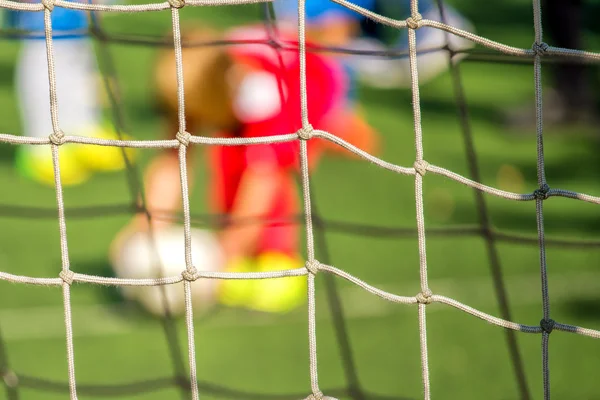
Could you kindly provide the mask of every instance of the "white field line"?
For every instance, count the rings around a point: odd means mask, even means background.
[[[3,339],[10,342],[45,339],[64,339],[63,309],[60,305],[22,308],[0,309],[0,327]],[[81,305],[73,304],[72,308],[74,328],[73,332],[75,337],[86,337],[120,335],[134,332],[140,329],[138,321],[127,316],[131,314],[131,309],[124,304],[104,305]],[[486,312],[496,315],[498,310],[490,277],[474,279],[446,279],[430,280],[430,286],[434,293],[448,296]],[[338,281],[339,291],[344,308],[346,318],[351,319],[375,318],[403,312],[414,313],[413,307],[391,303],[370,294],[358,287],[350,284],[341,286]],[[600,293],[600,272],[587,272],[575,274],[553,274],[549,276],[551,302],[556,304],[569,299],[585,298],[587,294]],[[511,277],[506,280],[511,306],[524,306],[541,304],[539,275],[532,274]],[[235,327],[298,323],[305,323],[306,317],[303,312],[296,312],[293,317],[279,318],[275,316],[248,316],[244,318],[211,318],[201,325],[196,325],[200,329],[217,329],[225,327]],[[417,293],[419,285],[417,280],[409,284],[399,285],[374,285],[384,290],[401,295],[412,295]],[[330,318],[326,306],[326,294],[322,288],[317,290],[318,318],[322,320]],[[436,304],[428,308],[428,312],[442,312],[452,308]],[[523,323],[535,323],[535,321],[516,321]]]

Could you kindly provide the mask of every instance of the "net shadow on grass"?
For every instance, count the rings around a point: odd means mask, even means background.
[[[495,238],[492,233],[492,226],[488,207],[483,193],[478,190],[473,190],[481,232],[486,244],[486,248],[496,296],[502,318],[506,320],[512,320],[508,296],[502,268]],[[448,63],[452,79],[454,96],[457,106],[467,159],[468,166],[471,179],[481,183],[481,175],[479,171],[479,165],[473,140],[473,136],[469,116],[469,111],[466,101],[460,70],[460,66],[454,63],[450,52],[448,58]],[[528,386],[523,359],[518,345],[515,331],[505,329],[506,341],[521,400],[529,400],[531,396]],[[444,6],[442,0],[436,0],[440,14],[442,23],[446,23]],[[449,33],[445,32],[447,47],[450,41]]]
[[[141,381],[120,385],[82,385],[78,387],[80,393],[90,397],[120,397],[130,395],[136,395],[183,386],[187,387],[187,381],[179,382],[174,378],[156,378],[149,380]],[[206,394],[225,399],[268,400],[296,400],[304,395],[300,393],[295,394],[291,393],[283,394],[263,393],[238,390],[208,382],[198,381],[199,388]],[[54,381],[24,375],[19,377],[20,386],[24,388],[42,390],[50,392],[61,393],[68,391],[68,387],[66,383]],[[414,400],[414,398],[391,396],[372,393],[364,393],[364,400]],[[327,391],[336,396],[347,396],[351,395],[347,388],[333,388]]]

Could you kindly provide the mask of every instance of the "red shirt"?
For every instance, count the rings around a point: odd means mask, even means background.
[[[279,53],[267,44],[244,44],[230,47],[229,50],[235,61],[250,66],[253,70],[242,83],[239,98],[234,101],[234,108],[238,117],[244,124],[241,131],[241,137],[258,137],[292,133],[301,128],[299,68],[298,51],[282,49]],[[261,236],[257,252],[276,251],[293,254],[297,251],[298,230],[290,219],[298,215],[300,207],[294,176],[299,167],[299,140],[287,143],[243,146],[212,146],[211,163],[213,170],[213,203],[219,212],[228,214],[232,210],[241,179],[246,170],[256,164],[269,165],[280,170],[286,176],[277,192],[272,206],[265,218],[268,222]],[[333,59],[314,53],[306,53],[307,92],[309,121],[315,129],[325,129],[326,117],[343,105],[348,85],[346,76],[341,66]],[[263,28],[250,27],[232,31],[229,38],[247,40],[267,40],[267,35]],[[311,162],[320,154],[319,138],[308,142]]]

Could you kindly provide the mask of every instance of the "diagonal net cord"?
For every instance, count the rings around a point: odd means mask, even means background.
[[[7,400],[19,400],[19,379],[13,370],[12,372],[9,364],[7,352],[5,347],[5,343],[2,335],[2,331],[0,329],[0,378],[5,390]]]
[[[124,125],[124,117],[122,112],[118,81],[113,58],[107,44],[105,31],[103,30],[95,13],[91,13],[91,34],[95,36],[99,44],[100,54],[98,58],[101,76],[109,100],[112,113],[113,125],[119,139],[123,139]],[[127,182],[132,199],[134,213],[144,213],[149,227],[149,237],[154,258],[157,262],[153,271],[158,277],[160,270],[164,270],[161,258],[158,253],[154,228],[152,222],[155,217],[148,211],[145,196],[144,185],[140,178],[140,174],[137,167],[130,160],[125,148],[121,147],[121,153],[126,169]],[[168,306],[168,302],[165,291],[165,287],[160,287],[159,292],[161,296],[165,315],[160,321],[161,326],[165,336],[169,353],[176,377],[175,382],[180,390],[181,398],[187,398],[187,383],[185,365],[181,355],[178,333],[178,329]]]
[[[124,117],[119,106],[121,96],[118,90],[119,85],[117,80],[113,58],[105,39],[104,31],[101,27],[97,15],[92,12],[89,13],[90,25],[90,34],[95,36],[99,44],[100,55],[95,58],[97,58],[104,88],[108,97],[112,114],[113,125],[118,139],[124,139]],[[127,175],[128,186],[132,200],[132,204],[135,204],[136,211],[140,210],[147,212],[145,205],[144,192],[139,177],[139,172],[128,155],[125,148],[120,148],[122,157]]]
[[[351,344],[342,304],[334,276],[326,274],[324,278],[330,312],[334,324],[341,360],[347,383],[348,396],[352,399],[357,400],[364,400],[370,397],[367,392],[361,385],[359,380],[359,376]],[[312,217],[315,234],[315,239],[319,249],[320,257],[324,262],[329,263],[330,258],[326,235],[327,227],[318,211],[315,201],[314,187],[311,192]]]
[[[150,286],[172,284],[184,281],[191,389],[192,397],[198,399],[198,384],[196,379],[190,282],[199,279],[267,279],[279,277],[308,275],[308,314],[311,393],[306,399],[327,399],[319,389],[317,367],[315,300],[314,276],[319,271],[335,275],[361,287],[368,292],[392,302],[418,305],[423,387],[425,400],[431,398],[426,339],[426,305],[435,302],[453,307],[500,327],[526,333],[542,334],[542,357],[545,400],[550,398],[548,355],[548,334],[554,329],[600,339],[600,331],[555,322],[550,319],[543,225],[542,201],[552,196],[560,196],[600,204],[600,197],[558,189],[549,189],[544,176],[541,113],[541,54],[549,54],[600,60],[600,54],[575,50],[549,47],[542,42],[540,4],[534,0],[534,20],[536,31],[536,40],[532,50],[514,48],[458,29],[437,21],[422,20],[419,14],[417,1],[411,1],[411,16],[405,21],[397,21],[369,12],[343,0],[334,0],[375,20],[394,27],[409,29],[409,55],[411,70],[416,157],[413,168],[398,166],[375,157],[326,132],[313,130],[308,121],[306,87],[304,1],[299,1],[299,37],[302,127],[298,132],[261,138],[233,139],[194,137],[185,131],[183,87],[183,72],[181,66],[181,41],[179,29],[179,9],[185,5],[182,0],[153,4],[131,6],[72,3],[62,0],[44,0],[42,4],[25,4],[4,0],[0,0],[0,7],[29,11],[44,11],[53,133],[46,139],[30,138],[0,133],[0,141],[15,144],[51,145],[54,165],[62,262],[62,270],[58,278],[34,278],[0,272],[0,279],[17,283],[47,286],[61,286],[63,290],[70,398],[77,399],[70,305],[70,285],[74,282],[121,286]],[[539,188],[532,194],[520,194],[500,190],[482,184],[440,167],[428,164],[423,157],[415,35],[414,31],[422,26],[437,28],[506,54],[534,58],[538,131],[538,170]],[[59,126],[54,71],[50,14],[55,5],[65,8],[100,11],[139,12],[171,9],[173,22],[176,55],[180,121],[177,139],[152,141],[103,140],[64,135]],[[142,148],[178,148],[183,198],[186,269],[178,276],[156,279],[141,279],[133,280],[93,276],[70,271],[64,210],[60,175],[58,147],[65,143],[83,143],[97,145]],[[308,259],[305,268],[264,273],[199,272],[193,267],[190,248],[190,217],[185,155],[187,146],[193,144],[249,145],[264,143],[279,143],[294,140],[301,139],[300,149],[302,180],[307,236]],[[525,325],[498,318],[441,295],[432,294],[427,284],[427,271],[422,189],[422,178],[428,171],[451,179],[486,193],[516,201],[536,201],[540,255],[544,317],[539,325]],[[307,156],[307,140],[318,137],[339,145],[382,168],[404,175],[413,175],[415,180],[416,213],[419,242],[421,292],[415,296],[407,297],[385,292],[335,267],[319,263],[314,257],[314,244],[311,213]],[[258,0],[188,0],[189,5],[216,5],[254,3]]]
[[[475,201],[478,212],[479,223],[481,227],[482,235],[485,241],[497,300],[502,318],[508,320],[512,319],[506,287],[503,274],[503,270],[500,260],[496,243],[498,239],[493,236],[490,216],[487,203],[482,192],[474,190]],[[468,108],[465,97],[460,70],[460,64],[453,62],[454,50],[450,44],[450,36],[446,31],[445,36],[446,45],[448,52],[448,64],[452,79],[454,96],[457,104],[465,148],[467,155],[467,162],[471,177],[476,181],[481,180],[476,152],[473,141],[473,136],[468,114]],[[531,398],[522,357],[518,345],[515,331],[505,330],[507,345],[521,400],[527,400]],[[437,6],[440,13],[441,22],[446,23],[446,17],[445,8],[442,0],[436,0]]]

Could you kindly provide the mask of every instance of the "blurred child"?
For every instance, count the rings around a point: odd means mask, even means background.
[[[219,236],[227,260],[226,269],[230,271],[266,271],[298,268],[303,265],[299,253],[299,230],[294,220],[301,211],[295,179],[299,166],[299,141],[285,143],[245,146],[212,146],[208,148],[211,181],[208,191],[213,212],[227,216],[228,221]],[[187,126],[188,131],[198,133],[208,130],[221,137],[258,137],[296,132],[300,127],[299,59],[297,51],[282,51],[281,56],[267,45],[240,45],[225,48],[204,46],[183,49]],[[339,63],[328,57],[309,53],[306,57],[308,107],[309,119],[315,129],[323,129],[340,136],[370,152],[375,152],[377,143],[375,133],[366,122],[346,106],[348,79]],[[306,300],[306,277],[253,281],[221,281],[220,300],[224,304],[271,312],[288,311]],[[180,206],[181,196],[177,150],[167,150],[153,161],[146,174],[147,201],[149,210],[174,211]],[[170,51],[161,56],[157,67],[156,84],[161,107],[164,112],[169,136],[174,137],[178,129],[174,52]],[[262,27],[249,27],[230,32],[225,38],[236,40],[267,39],[266,33]],[[115,247],[129,232],[148,228],[146,217],[140,215],[116,238]],[[318,138],[308,142],[311,168],[326,148]],[[219,34],[209,31],[194,32],[188,37],[199,41],[223,38]],[[152,225],[156,230],[165,226],[165,222]],[[243,218],[257,218],[250,223],[242,223]]]
[[[559,62],[549,64],[544,70],[550,73],[550,87],[544,90],[543,102],[544,106],[544,123],[546,127],[573,127],[573,125],[586,125],[594,128],[599,121],[598,112],[599,98],[597,94],[598,80],[586,63],[575,60],[564,59]],[[584,32],[585,0],[542,0],[542,12],[545,41],[552,46],[581,50],[585,48]],[[509,127],[533,131],[537,122],[535,104],[530,100],[527,105],[520,104],[505,111],[505,122]],[[544,72],[544,77],[549,76]]]
[[[116,134],[103,125],[101,105],[98,90],[98,74],[93,45],[88,37],[88,12],[68,9],[56,6],[51,13],[54,61],[60,126],[66,135],[71,135],[116,138]],[[48,64],[44,31],[44,12],[10,11],[8,21],[9,27],[18,30],[21,47],[16,67],[16,88],[24,136],[37,137],[47,137],[54,132],[51,121],[49,93]],[[93,170],[117,170],[124,167],[122,152],[117,148],[94,146],[69,145],[61,147],[61,176],[63,185],[74,185],[84,182]],[[17,169],[24,175],[43,184],[54,185],[51,153],[48,146],[19,146],[16,157]]]
[[[366,18],[358,13],[329,0],[307,0],[305,13],[307,26],[307,35],[311,35],[321,45],[366,51],[387,51],[408,52],[408,41],[406,29],[399,35],[393,45],[388,46],[376,24],[370,21],[366,23]],[[410,87],[410,69],[408,56],[395,58],[382,56],[354,55],[343,55],[346,65],[358,78],[370,86],[382,88]],[[473,43],[435,28],[423,27],[416,30],[417,51],[423,53],[418,55],[419,82],[425,83],[433,79],[448,68],[448,52],[443,50],[431,51],[423,51],[442,48],[448,44],[451,48],[464,50],[473,47]],[[352,0],[353,4],[388,17],[398,19],[407,19],[410,15],[410,0]],[[297,29],[298,19],[297,0],[274,0],[275,15],[279,26]],[[470,22],[449,5],[444,4],[444,22],[455,27],[469,31],[473,30]],[[442,21],[442,16],[436,0],[419,0],[419,11],[424,19]],[[454,56],[456,62],[459,56]]]

